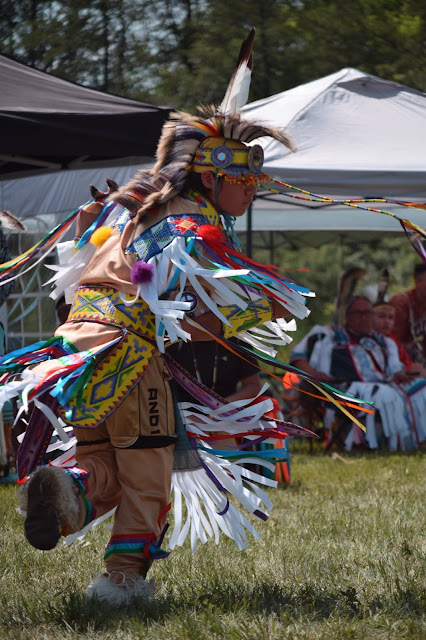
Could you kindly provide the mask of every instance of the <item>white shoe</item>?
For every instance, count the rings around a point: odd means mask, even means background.
[[[155,588],[155,583],[153,579],[149,580],[145,580],[142,576],[135,574],[127,574],[122,572],[114,571],[109,574],[102,574],[96,577],[89,585],[85,593],[87,599],[95,598],[116,606],[125,606],[131,604],[135,599],[150,600],[154,594]]]

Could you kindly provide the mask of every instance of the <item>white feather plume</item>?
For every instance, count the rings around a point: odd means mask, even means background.
[[[250,88],[252,67],[253,63],[252,54],[252,48],[256,30],[252,28],[249,35],[242,44],[237,64],[229,83],[222,102],[219,109],[220,113],[225,115],[231,113],[239,113],[242,108],[247,102]]]

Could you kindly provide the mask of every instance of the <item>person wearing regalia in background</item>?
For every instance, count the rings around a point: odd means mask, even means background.
[[[382,276],[377,300],[374,308],[369,298],[363,295],[354,295],[355,284],[366,272],[361,268],[350,268],[341,276],[336,307],[336,323],[330,326],[314,326],[292,350],[290,362],[303,371],[332,384],[340,384],[348,393],[373,402],[375,413],[365,416],[366,430],[365,441],[362,432],[347,420],[345,426],[345,448],[350,450],[354,442],[360,444],[366,441],[370,449],[382,448],[410,450],[426,440],[426,430],[423,425],[422,417],[426,408],[426,388],[423,380],[413,381],[400,359],[396,343],[389,337],[377,332],[374,327],[375,312],[383,306],[384,284],[386,278]],[[325,421],[328,429],[334,418],[334,411],[327,410]]]
[[[423,366],[426,366],[426,264],[423,262],[415,265],[413,273],[414,279],[414,287],[408,290],[397,294],[392,297],[389,302],[395,310],[395,316],[393,332],[407,352],[412,361],[419,363]]]
[[[374,310],[373,323],[374,329],[379,333],[392,339],[397,345],[399,357],[407,373],[413,377],[426,377],[426,370],[420,362],[413,361],[407,351],[394,331],[396,311],[394,306],[386,299],[386,294],[389,283],[389,270],[383,269],[379,283],[377,297],[373,305]]]
[[[420,362],[412,359],[399,338],[395,333],[396,309],[386,297],[390,275],[388,269],[383,269],[379,282],[377,296],[373,306],[374,313],[373,318],[373,329],[384,337],[389,352],[393,352],[396,346],[403,373],[399,381],[400,387],[406,398],[407,406],[407,412],[417,444],[424,442],[424,412],[426,408],[426,369]]]

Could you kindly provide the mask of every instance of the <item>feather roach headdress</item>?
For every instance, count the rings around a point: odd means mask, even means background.
[[[341,273],[338,280],[337,289],[337,296],[335,310],[335,316],[334,321],[337,326],[344,326],[346,319],[346,311],[348,303],[353,298],[357,284],[366,273],[365,269],[358,267],[350,267]]]
[[[380,307],[391,307],[391,305],[386,301],[386,297],[387,291],[389,284],[389,272],[387,269],[383,269],[378,283],[378,287],[377,296],[375,301],[373,305],[376,310]]]
[[[287,136],[279,129],[244,119],[240,116],[240,111],[247,101],[249,91],[252,65],[252,47],[256,29],[252,29],[248,37],[242,44],[237,64],[220,106],[198,107],[198,115],[181,112],[173,113],[163,128],[156,154],[157,162],[152,170],[139,172],[132,181],[120,189],[111,199],[142,216],[154,206],[162,204],[182,192],[189,172],[213,171],[217,176],[224,176],[232,181],[257,184],[271,180],[266,174],[262,173],[263,157],[263,150],[258,144],[249,148],[248,144],[259,137],[272,137],[291,149],[293,148]]]
[[[18,230],[26,230],[25,225],[15,216],[6,210],[0,210],[0,226],[5,229]]]

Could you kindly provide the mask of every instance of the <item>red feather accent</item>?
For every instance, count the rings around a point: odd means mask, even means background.
[[[223,251],[225,247],[224,247],[228,242],[225,233],[218,227],[214,225],[209,225],[201,225],[198,229],[198,234],[202,239],[210,248],[219,252]]]
[[[246,263],[253,266],[257,269],[265,272],[269,272],[271,271],[277,274],[281,273],[280,272],[280,268],[274,265],[268,264],[262,264],[258,263],[247,256],[235,250],[231,247],[226,247],[227,253],[231,255],[241,259]]]
[[[248,267],[253,268],[267,275],[284,286],[286,286],[285,282],[279,277],[280,271],[279,267],[272,265],[264,265],[257,262],[237,251],[233,249],[224,232],[218,227],[214,225],[201,225],[198,230],[198,235],[204,241],[206,245],[218,254],[224,261],[227,265],[237,269],[241,269],[241,263],[234,261],[231,256],[236,257]],[[257,286],[263,290],[267,296],[271,296],[279,301],[279,298],[259,283]]]

